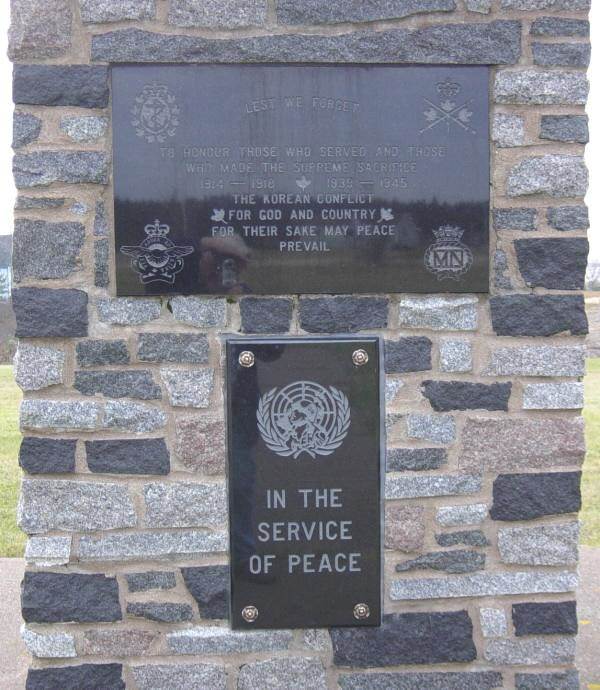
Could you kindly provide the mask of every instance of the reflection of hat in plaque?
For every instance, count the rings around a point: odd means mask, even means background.
[[[244,261],[248,261],[251,253],[244,241],[238,234],[225,237],[206,237],[202,239],[200,245],[202,251],[210,251]]]

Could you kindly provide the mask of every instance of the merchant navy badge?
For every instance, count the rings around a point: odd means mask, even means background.
[[[155,82],[145,86],[141,93],[136,97],[134,106],[131,111],[133,115],[132,124],[135,128],[137,136],[145,139],[150,143],[164,143],[168,137],[174,137],[179,123],[180,109],[176,102],[176,98],[170,92],[167,86]]]
[[[449,279],[457,280],[469,271],[473,262],[472,250],[461,241],[464,230],[459,227],[447,225],[433,231],[436,241],[427,248],[424,258],[425,268],[430,272],[437,275],[438,280]]]
[[[147,237],[137,246],[124,246],[120,248],[121,253],[131,256],[131,265],[140,276],[143,284],[160,281],[174,285],[176,274],[182,271],[184,264],[183,257],[190,254],[194,251],[194,246],[176,246],[167,236],[171,228],[167,225],[161,225],[159,220],[155,220],[154,224],[146,225],[145,230]]]
[[[330,455],[340,446],[347,435],[350,425],[350,406],[345,394],[332,386],[328,388],[312,381],[298,381],[288,385],[281,389],[273,388],[261,397],[257,409],[257,421],[258,429],[267,447],[278,455],[285,457],[291,456],[296,460],[303,452],[312,457]]]

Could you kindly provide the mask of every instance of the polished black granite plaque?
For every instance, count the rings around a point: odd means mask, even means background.
[[[228,340],[227,346],[227,382],[232,626],[237,629],[380,625],[381,611],[381,466],[380,346],[378,337],[358,338]]]
[[[112,67],[117,294],[126,295],[174,293],[239,294],[418,292],[487,292],[488,286],[489,159],[488,104],[489,68],[481,66],[261,65],[129,65]]]

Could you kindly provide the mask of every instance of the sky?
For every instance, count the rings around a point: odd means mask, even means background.
[[[15,195],[15,191],[12,178],[12,105],[11,82],[12,67],[6,56],[7,50],[7,34],[10,21],[10,3],[6,0],[0,1],[0,102],[5,103],[6,107],[0,110],[0,178],[2,185],[0,196],[4,224],[0,226],[0,234],[10,234],[12,230],[12,218]],[[590,190],[600,188],[600,3],[592,3],[591,19],[592,35],[592,60],[589,72],[591,80],[591,89],[587,109],[590,120],[590,143],[586,149],[586,159],[590,172]],[[600,262],[600,231],[595,230],[600,224],[600,195],[589,192],[586,200],[589,206],[591,228],[589,232],[590,248],[590,261]]]

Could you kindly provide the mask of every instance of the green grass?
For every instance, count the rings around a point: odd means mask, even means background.
[[[20,440],[20,435],[18,421],[18,410],[21,392],[14,382],[11,365],[0,365],[0,557],[22,557],[24,550],[25,536],[18,528],[16,522],[16,508],[18,497],[21,474],[17,459]]]
[[[587,456],[583,468],[582,494],[583,506],[581,515],[582,527],[581,542],[586,545],[600,547],[600,358],[588,360],[587,371],[585,382],[585,404],[584,415],[586,423]]]

